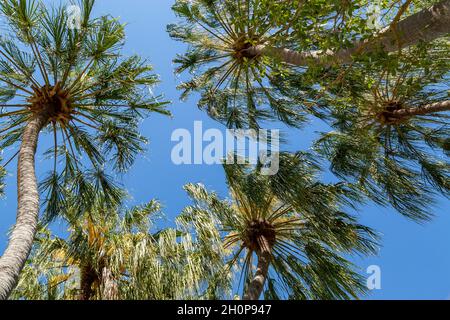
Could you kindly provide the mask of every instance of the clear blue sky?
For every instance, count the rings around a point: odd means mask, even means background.
[[[182,53],[185,49],[184,45],[171,40],[166,32],[166,25],[176,20],[171,11],[172,0],[97,0],[95,14],[109,14],[120,17],[122,22],[127,22],[127,41],[125,55],[138,54],[148,58],[162,79],[161,85],[153,91],[158,94],[164,92],[166,99],[173,101],[170,108],[173,113],[173,119],[156,115],[142,123],[142,133],[150,139],[149,150],[121,180],[133,197],[133,202],[139,203],[154,198],[158,199],[164,206],[167,217],[171,220],[190,202],[181,187],[188,182],[202,182],[210,189],[214,190],[225,196],[226,190],[222,168],[218,166],[197,165],[181,166],[173,165],[170,158],[171,149],[175,144],[170,140],[173,129],[182,128],[192,130],[194,121],[202,120],[204,128],[222,128],[196,107],[196,100],[194,96],[187,102],[179,102],[179,93],[175,88],[179,81],[173,73],[172,60],[177,53]],[[382,273],[382,289],[373,291],[367,298],[372,299],[450,299],[450,221],[449,202],[443,198],[438,204],[436,219],[431,223],[420,225],[407,221],[392,210],[371,206],[364,207],[358,212],[362,222],[378,230],[383,236],[381,251],[377,257],[357,259],[353,260],[360,266],[362,275],[368,266],[374,264],[380,266]],[[6,196],[0,203],[0,253],[4,248],[7,240],[6,231],[14,224],[16,205],[16,174],[15,163],[11,163],[8,169]],[[300,150],[309,145],[314,129],[319,127],[318,123],[310,127],[306,126],[307,131],[290,131],[288,150]],[[48,141],[45,137],[38,150],[37,165],[38,174],[41,178],[48,169],[41,153]],[[64,225],[55,225],[56,230],[64,231]],[[46,0],[54,3],[58,1]]]

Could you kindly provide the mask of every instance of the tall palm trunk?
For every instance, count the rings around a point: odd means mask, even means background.
[[[338,50],[337,52],[329,51],[325,52],[321,51],[299,52],[283,48],[275,48],[262,45],[252,47],[247,50],[248,54],[253,56],[265,54],[276,57],[289,64],[299,66],[305,66],[312,62],[322,62],[328,65],[334,63],[350,63],[354,55],[366,53],[373,51],[380,48],[387,52],[391,52],[417,44],[420,42],[430,42],[438,38],[448,35],[450,32],[450,0],[444,0],[427,9],[423,10],[404,19],[397,23],[392,27],[387,28],[370,40],[355,42],[350,48]]]
[[[38,188],[35,173],[35,156],[39,134],[48,121],[48,115],[41,114],[35,117],[27,124],[22,137],[22,142],[19,153],[18,164],[17,182],[18,190],[18,205],[16,223],[11,233],[8,245],[4,253],[0,258],[0,299],[7,299],[18,282],[19,275],[30,253],[34,239],[38,222],[39,208],[39,199]]]
[[[104,267],[102,271],[102,282],[101,286],[102,294],[102,299],[105,300],[118,300],[119,297],[118,288],[117,282],[112,272],[108,267]]]
[[[439,112],[450,111],[450,100],[444,100],[446,101],[442,101],[434,103],[419,107],[401,109],[393,111],[393,116],[397,118],[409,117],[414,116],[421,115],[425,115]]]
[[[258,260],[257,269],[255,274],[252,280],[249,284],[247,288],[246,292],[243,297],[244,300],[258,300],[261,295],[267,278],[272,255],[272,249],[268,241],[264,236],[260,236],[258,240],[261,249],[257,253]]]

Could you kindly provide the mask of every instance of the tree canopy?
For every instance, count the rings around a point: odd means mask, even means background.
[[[263,174],[261,161],[254,165],[242,160],[222,164],[229,194],[222,196],[199,183],[188,183],[184,188],[191,202],[168,224],[160,220],[163,211],[158,200],[127,208],[128,194],[115,177],[128,171],[149,141],[141,133],[140,122],[153,113],[171,115],[162,96],[155,97],[151,88],[160,82],[148,61],[140,55],[124,56],[126,27],[117,17],[93,14],[95,0],[75,0],[69,3],[80,8],[79,21],[72,21],[68,4],[48,5],[41,0],[5,0],[0,3],[0,12],[6,28],[0,36],[0,150],[14,149],[0,167],[0,181],[7,166],[17,157],[17,221],[11,232],[9,244],[0,259],[0,298],[31,299],[74,299],[87,300],[148,299],[152,300],[181,299],[357,299],[367,292],[366,284],[351,257],[377,254],[381,239],[376,231],[360,223],[355,211],[363,214],[365,202],[391,207],[402,215],[419,223],[432,219],[437,197],[448,199],[450,186],[449,144],[450,76],[450,0],[352,0],[175,0],[172,9],[178,20],[166,27],[170,38],[186,45],[185,50],[174,57],[175,71],[183,81],[178,87],[181,100],[196,98],[198,108],[227,128],[260,130],[273,125],[290,131],[296,139],[323,124],[309,149],[276,152],[280,169],[271,175]],[[41,134],[49,135],[52,145],[43,155],[53,168],[37,186],[35,155]],[[57,217],[68,227],[65,235],[56,235],[51,227]]]
[[[343,184],[322,184],[316,178],[319,167],[305,154],[281,154],[280,164],[282,169],[274,176],[262,175],[259,170],[245,165],[224,165],[231,199],[222,200],[214,193],[210,193],[201,185],[189,185],[185,187],[194,202],[178,219],[189,221],[196,226],[213,221],[222,234],[224,246],[230,253],[228,263],[230,269],[237,269],[238,291],[243,288],[244,299],[258,299],[263,291],[265,299],[341,299],[356,298],[365,291],[365,283],[355,270],[353,265],[343,255],[352,253],[372,254],[377,251],[377,235],[373,230],[357,223],[354,217],[343,211],[347,207],[352,205],[355,195],[351,187]],[[258,260],[256,274],[254,275],[255,256]],[[266,265],[260,265],[264,258]]]
[[[219,1],[209,0],[187,1],[179,0],[172,8],[181,20],[167,28],[173,38],[189,45],[186,53],[179,56],[173,61],[178,64],[177,72],[188,72],[192,78],[179,86],[183,99],[192,91],[202,94],[198,106],[215,119],[232,128],[258,128],[268,120],[277,121],[305,130],[309,121],[315,117],[324,121],[330,128],[315,145],[316,153],[330,163],[330,170],[342,179],[360,184],[362,192],[377,203],[391,206],[404,215],[415,220],[425,220],[431,217],[430,209],[437,194],[448,196],[449,165],[445,158],[448,153],[448,124],[446,111],[450,110],[448,61],[449,47],[448,41],[450,1],[383,1],[373,4],[367,1]]]

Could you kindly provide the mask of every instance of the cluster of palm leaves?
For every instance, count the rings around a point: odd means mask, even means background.
[[[316,179],[318,167],[305,153],[287,154],[283,153],[280,160],[281,170],[274,176],[262,175],[260,171],[247,165],[232,165],[224,166],[231,199],[221,200],[217,194],[208,192],[202,185],[187,185],[186,189],[194,202],[193,206],[186,208],[178,220],[195,225],[213,221],[222,235],[224,248],[228,251],[227,267],[236,270],[235,289],[237,295],[242,287],[245,299],[258,299],[263,291],[266,298],[275,299],[343,299],[356,298],[365,292],[365,282],[343,255],[352,253],[367,254],[376,253],[376,234],[369,228],[358,224],[353,216],[343,211],[345,207],[350,207],[357,196],[349,185],[340,184],[323,184]],[[256,257],[257,259],[256,273],[254,269]]]
[[[190,235],[174,228],[157,229],[158,220],[162,218],[159,203],[155,200],[127,209],[121,204],[111,206],[100,193],[88,211],[77,212],[81,208],[71,205],[69,210],[64,212],[64,217],[69,227],[67,238],[53,235],[47,227],[41,226],[35,242],[32,254],[22,274],[18,285],[11,298],[24,299],[54,300],[58,299],[73,300],[84,300],[101,299],[106,300],[129,299],[144,299],[159,300],[201,297],[209,298],[215,295],[225,295],[227,279],[224,275],[212,290],[209,285],[223,268],[222,252],[213,249],[218,247],[219,238],[214,233],[195,242]]]
[[[403,215],[413,219],[429,219],[431,214],[429,208],[436,194],[449,195],[449,166],[445,159],[448,154],[448,139],[449,135],[448,116],[444,113],[424,113],[421,106],[434,106],[446,101],[450,87],[448,70],[450,66],[449,61],[445,56],[449,49],[448,40],[430,45],[423,45],[403,51],[399,53],[381,57],[374,62],[369,62],[351,75],[352,80],[368,89],[348,94],[350,90],[336,88],[337,99],[331,111],[330,124],[335,130],[324,134],[317,144],[317,150],[330,160],[332,171],[341,177],[357,181],[363,189],[372,199],[381,204],[390,204]]]
[[[94,0],[73,1],[81,10],[80,25],[72,29],[66,5],[51,7],[38,0],[4,0],[0,6],[6,28],[0,37],[0,150],[15,149],[3,165],[18,157],[18,218],[5,253],[0,258],[0,298],[10,297],[20,299],[213,299],[239,297],[246,299],[349,299],[361,297],[367,289],[357,267],[348,260],[352,254],[365,255],[377,253],[378,236],[371,228],[359,224],[353,212],[367,199],[391,207],[407,217],[421,221],[431,218],[433,202],[437,195],[449,196],[448,136],[449,49],[450,1],[382,1],[374,30],[369,1],[239,0],[176,0],[173,9],[180,21],[167,27],[171,38],[189,45],[186,52],[175,57],[176,72],[189,75],[179,87],[185,100],[192,91],[201,94],[197,106],[228,128],[260,129],[268,120],[299,129],[313,119],[323,121],[331,130],[324,132],[309,151],[279,154],[279,171],[269,177],[261,172],[262,164],[224,164],[229,196],[224,198],[196,183],[184,186],[193,203],[182,211],[171,228],[162,228],[156,218],[162,210],[156,201],[126,210],[126,194],[113,179],[113,173],[124,173],[145,149],[146,139],[139,132],[139,122],[153,112],[169,114],[161,97],[154,97],[148,89],[159,82],[145,58],[122,56],[126,27],[111,16],[92,17]],[[53,161],[53,170],[37,185],[34,159],[40,133],[52,135],[54,144],[44,155]],[[69,227],[65,236],[54,235],[50,223],[59,217]],[[334,174],[337,182],[325,183],[320,180],[324,170]]]
[[[312,117],[318,117],[337,130],[326,133],[317,144],[317,151],[331,162],[331,170],[341,178],[358,182],[369,197],[381,204],[389,204],[406,216],[425,220],[429,214],[427,208],[436,192],[448,195],[448,164],[444,161],[448,148],[448,122],[444,112],[449,110],[448,91],[448,40],[444,38],[427,43],[409,39],[412,45],[403,49],[400,30],[411,21],[420,17],[432,4],[418,1],[395,1],[384,9],[382,3],[383,19],[389,22],[379,35],[367,36],[367,23],[361,26],[365,3],[341,1],[319,8],[315,1],[199,1],[177,1],[173,9],[182,19],[181,23],[168,27],[172,37],[190,45],[187,53],[177,58],[179,73],[187,70],[193,75],[192,79],[180,85],[186,92],[197,91],[203,96],[198,105],[229,127],[258,127],[258,120],[277,119],[289,125],[298,126]],[[448,28],[433,21],[439,31],[428,39],[439,38],[449,32]],[[394,37],[395,50],[381,46],[388,36]],[[441,1],[434,10],[448,10],[449,2]],[[406,11],[413,16],[401,21]],[[279,22],[288,15],[286,23]],[[442,25],[449,19],[444,15]],[[342,5],[337,11],[336,4]]]
[[[54,160],[54,168],[42,184],[42,189],[48,193],[46,210],[49,220],[58,213],[68,181],[78,181],[70,184],[80,196],[88,194],[85,181],[96,181],[96,187],[113,200],[116,194],[109,187],[109,179],[105,172],[106,165],[120,172],[125,171],[133,162],[136,155],[142,152],[147,139],[139,134],[138,121],[151,112],[169,113],[163,107],[167,104],[150,95],[147,88],[156,84],[158,80],[145,60],[137,56],[121,58],[120,51],[125,39],[124,25],[112,17],[91,18],[94,1],[85,0],[78,3],[82,9],[80,29],[67,28],[68,20],[67,7],[47,8],[41,1],[4,1],[1,10],[9,27],[9,33],[3,34],[0,43],[0,53],[2,57],[0,74],[2,85],[1,91],[2,111],[2,140],[0,148],[15,146],[22,141],[26,125],[33,116],[42,115],[45,119],[40,129],[54,137],[54,146],[43,153]],[[91,167],[80,161],[81,156],[87,158]]]

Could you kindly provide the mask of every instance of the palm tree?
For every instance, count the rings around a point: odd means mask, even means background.
[[[305,51],[296,51],[285,48],[279,48],[264,44],[254,45],[248,50],[251,54],[260,55],[278,55],[284,62],[299,66],[304,66],[312,63],[333,64],[351,64],[355,57],[374,52],[381,49],[385,52],[394,52],[423,42],[427,43],[446,36],[450,33],[450,0],[437,1],[420,1],[406,0],[404,1],[395,1],[387,6],[379,5],[384,16],[392,19],[387,21],[386,26],[377,32],[369,32],[369,36],[349,42],[344,48],[330,49],[324,49]],[[344,0],[337,4],[338,8],[333,16],[334,22],[331,26],[343,28],[345,32],[350,30],[346,20],[354,18],[354,14],[367,4],[358,1],[350,2]],[[371,14],[367,7],[363,12],[366,17]],[[402,18],[407,12],[412,12],[408,17]],[[292,5],[292,1],[288,1],[288,5]]]
[[[112,168],[123,171],[133,162],[135,155],[141,151],[146,140],[137,131],[138,121],[150,112],[168,113],[163,108],[166,103],[160,102],[149,94],[148,87],[157,84],[157,77],[151,73],[151,67],[137,55],[123,60],[119,52],[124,42],[124,26],[110,16],[91,18],[94,0],[80,0],[77,4],[81,10],[80,25],[72,29],[66,5],[48,9],[41,0],[7,0],[0,3],[0,11],[4,15],[7,28],[6,33],[0,40],[0,96],[2,100],[0,117],[3,121],[1,149],[20,143],[18,154],[18,201],[17,222],[11,233],[9,244],[0,260],[0,299],[6,299],[17,281],[20,272],[31,249],[37,225],[39,209],[39,196],[35,173],[34,159],[40,132],[51,132],[55,146],[45,154],[54,158],[54,170],[43,183],[42,191],[48,193],[46,214],[49,219],[55,216],[63,206],[67,187],[84,198],[84,204],[89,198],[86,181],[96,181],[95,188],[101,190],[113,201],[118,200],[110,178],[104,171],[107,157]],[[79,157],[84,154],[90,160],[93,169],[84,168]],[[64,168],[58,173],[59,158]]]
[[[380,49],[390,52],[414,45],[424,41],[429,42],[450,32],[448,20],[450,8],[450,1],[446,0],[425,9],[423,4],[410,1],[381,4],[385,17],[393,17],[385,22],[386,27],[382,31],[375,33],[367,27],[367,1],[336,1],[325,4],[321,1],[310,1],[292,0],[280,2],[259,0],[200,0],[190,1],[178,0],[172,9],[183,20],[179,24],[167,26],[172,38],[189,44],[188,52],[173,61],[178,64],[176,72],[181,73],[188,70],[193,78],[180,85],[183,100],[191,91],[198,91],[203,95],[198,107],[206,110],[210,116],[232,127],[247,127],[258,128],[258,122],[275,118],[291,126],[299,126],[308,114],[320,115],[310,107],[318,105],[311,92],[324,73],[317,70],[336,66],[351,65],[361,58]],[[284,94],[283,81],[276,81],[289,73],[299,76],[306,72],[314,77],[302,85],[305,92],[299,100]],[[410,12],[414,13],[403,20],[403,16]],[[441,108],[448,108],[448,104],[442,104]]]
[[[449,70],[448,52],[449,44],[444,41],[433,45],[424,44],[395,54],[383,55],[375,61],[368,61],[341,83],[330,90],[329,102],[332,107],[330,121],[336,130],[325,134],[317,143],[317,149],[330,160],[332,171],[340,177],[360,184],[365,192],[379,204],[390,204],[401,213],[410,218],[417,220],[429,219],[432,215],[433,196],[438,192],[445,196],[449,196],[449,165],[447,161],[449,128],[447,115],[443,112],[448,110]],[[357,90],[351,89],[356,83]]]
[[[223,270],[223,258],[218,251],[213,251],[212,243],[221,239],[210,234],[207,238],[201,236],[194,241],[191,236],[170,228],[151,233],[161,216],[159,202],[153,201],[127,209],[121,205],[111,206],[103,195],[99,194],[90,210],[80,213],[75,200],[63,214],[69,226],[69,237],[66,239],[55,236],[46,228],[41,228],[34,246],[33,253],[22,274],[17,288],[11,296],[16,299],[34,299],[45,300],[62,299],[69,300],[166,299],[188,299],[210,297],[214,294],[221,294],[220,287],[224,292],[228,284],[226,277],[222,272],[220,281],[210,278]],[[215,284],[215,288],[208,288],[205,284],[211,286]],[[204,230],[209,233],[212,229]]]
[[[240,268],[239,284],[244,281],[243,299],[258,300],[264,291],[265,298],[274,299],[284,298],[297,299],[337,299],[356,298],[365,291],[362,279],[353,269],[352,264],[343,258],[343,254],[356,253],[367,254],[376,251],[376,236],[371,229],[357,224],[353,217],[340,210],[349,205],[353,196],[351,189],[341,184],[324,184],[315,180],[318,168],[306,154],[299,153],[295,155],[281,153],[280,172],[274,176],[263,176],[258,169],[243,165],[224,165],[231,198],[230,200],[222,200],[214,193],[209,193],[203,185],[188,184],[185,188],[194,202],[193,206],[188,207],[178,219],[179,223],[200,225],[214,221],[222,233],[223,245],[230,253],[231,257],[228,262],[229,268]]]

